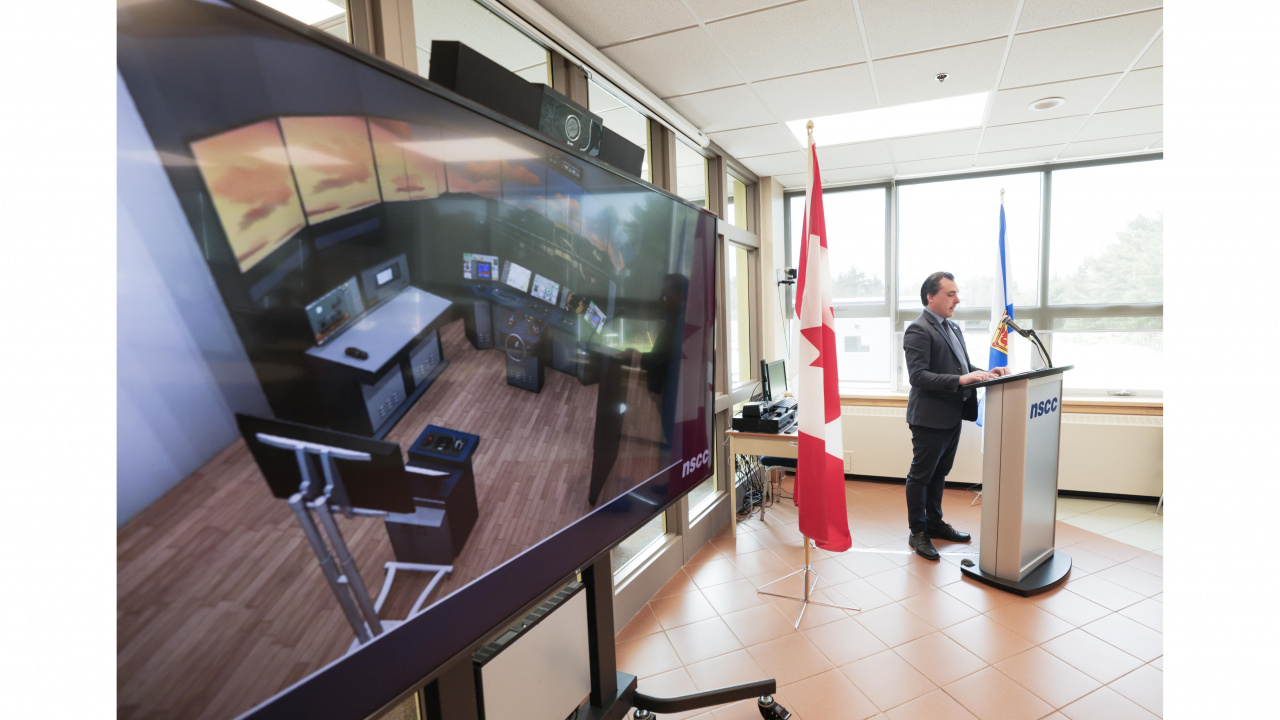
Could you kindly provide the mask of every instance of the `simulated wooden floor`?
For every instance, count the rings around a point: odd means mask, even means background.
[[[229,718],[238,715],[345,654],[353,636],[287,504],[273,498],[242,441],[236,441],[118,532],[117,601],[118,716],[122,718]],[[465,340],[460,320],[441,330],[449,366],[386,438],[406,448],[429,423],[478,434],[482,439],[474,460],[480,517],[454,568],[433,594],[433,600],[454,591],[586,514],[597,388],[550,370],[541,395],[505,385],[505,356],[498,350],[475,351]],[[633,478],[647,478],[660,468],[652,450],[660,441],[657,405],[638,370],[624,370],[628,407],[618,461],[597,506],[628,490]],[[372,594],[380,587],[383,563],[394,558],[380,519],[339,517],[339,523]],[[382,616],[401,619],[426,579],[400,576]]]

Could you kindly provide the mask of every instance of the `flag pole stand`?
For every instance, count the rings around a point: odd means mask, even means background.
[[[844,596],[830,584],[821,577],[813,567],[810,554],[812,541],[808,537],[804,537],[804,544],[805,554],[803,567],[783,577],[765,584],[756,590],[758,594],[796,600],[800,601],[800,610],[793,626],[798,630],[801,622],[809,604],[813,604],[825,606],[852,612],[860,612],[862,608],[852,605],[848,606],[818,601],[811,599],[811,593],[817,586],[818,581],[821,580],[834,591]],[[803,595],[798,596],[764,591],[770,586],[784,581],[803,572]]]

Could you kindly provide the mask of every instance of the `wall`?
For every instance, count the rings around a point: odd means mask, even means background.
[[[123,525],[238,437],[232,412],[271,414],[188,224],[125,84],[117,74],[117,526]]]

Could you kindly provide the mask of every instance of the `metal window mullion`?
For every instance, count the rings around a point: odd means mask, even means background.
[[[898,191],[896,183],[891,181],[885,188],[885,313],[889,320],[889,379],[889,387],[894,390],[899,390],[897,369],[898,355],[893,351],[896,347],[897,307],[897,299],[899,281],[897,274],[898,263],[897,242]]]

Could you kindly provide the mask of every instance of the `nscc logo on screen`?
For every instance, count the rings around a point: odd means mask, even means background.
[[[682,468],[682,477],[686,477],[692,472],[705,465],[710,462],[710,450],[708,449],[697,455],[693,458],[683,463]]]
[[[1030,406],[1030,412],[1029,419],[1032,419],[1058,411],[1058,397],[1035,403]]]

